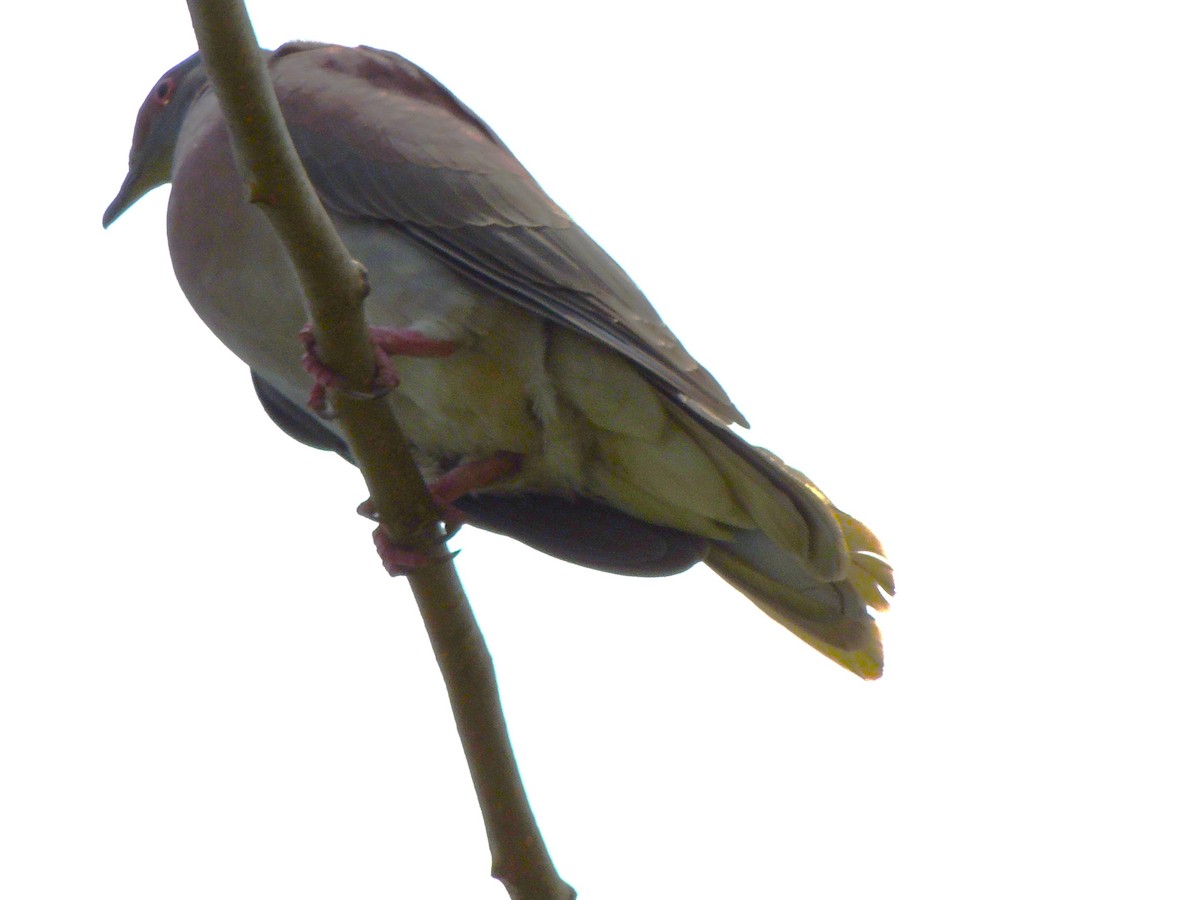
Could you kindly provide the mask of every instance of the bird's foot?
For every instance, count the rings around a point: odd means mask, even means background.
[[[439,545],[433,553],[428,550],[402,546],[391,539],[381,524],[372,534],[376,549],[383,565],[388,574],[393,577],[410,574],[414,571],[431,565],[439,561],[453,558],[458,552],[448,552],[443,545]]]
[[[519,467],[522,460],[521,454],[508,451],[499,451],[488,456],[460,463],[441,476],[429,486],[430,492],[438,506],[448,507],[456,500],[467,494],[490,486],[502,478],[512,473]]]
[[[464,514],[453,505],[454,501],[467,494],[489,486],[517,469],[522,459],[521,454],[505,451],[501,451],[489,456],[461,463],[429,485],[428,489],[447,530],[443,542],[453,536],[466,520]],[[437,555],[432,555],[427,551],[401,545],[392,540],[381,526],[372,533],[374,541],[384,567],[391,576],[403,575],[447,557],[443,547]],[[358,513],[375,521],[379,520],[373,501],[367,498],[357,509]]]
[[[400,381],[390,359],[391,355],[433,358],[447,357],[457,349],[453,342],[431,338],[414,329],[398,329],[386,327],[372,327],[368,329],[376,354],[376,367],[368,392],[351,391],[346,388],[342,377],[327,367],[316,352],[316,340],[311,324],[306,324],[298,334],[304,350],[301,361],[305,371],[315,380],[307,402],[309,408],[323,417],[331,417],[327,399],[327,389],[334,387],[360,399],[374,399],[383,396],[396,387]]]

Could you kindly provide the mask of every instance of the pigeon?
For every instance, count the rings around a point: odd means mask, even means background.
[[[864,679],[882,675],[883,647],[871,610],[886,610],[895,582],[879,541],[866,526],[836,507],[808,478],[731,428],[749,424],[711,374],[692,358],[626,273],[550,198],[487,125],[427,72],[391,51],[293,41],[265,54],[287,127],[311,182],[348,249],[368,269],[371,288],[364,310],[388,356],[395,387],[385,395],[434,494],[450,519],[505,535],[568,562],[622,575],[669,576],[702,562],[802,640]],[[126,179],[102,220],[106,228],[155,186],[171,183],[167,228],[172,263],[181,289],[202,320],[249,368],[258,398],[273,422],[294,439],[355,461],[338,424],[315,404],[311,372],[320,364],[296,340],[307,324],[301,288],[286,254],[264,215],[247,202],[219,107],[198,53],[160,76],[138,111]]]

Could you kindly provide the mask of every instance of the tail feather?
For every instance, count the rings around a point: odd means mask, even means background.
[[[895,585],[891,566],[882,555],[881,543],[864,524],[830,505],[830,509],[841,530],[851,562],[844,579],[826,582],[816,578],[789,552],[760,531],[741,532],[732,542],[713,543],[705,562],[784,627],[827,656],[866,680],[881,677],[884,660],[880,632],[868,609],[884,610],[888,607],[887,595],[894,595]]]
[[[895,583],[879,542],[865,526],[836,508],[811,481],[767,451],[749,444],[701,403],[650,382],[625,359],[565,330],[549,345],[547,363],[561,396],[590,425],[591,453],[581,475],[584,494],[649,524],[685,532],[710,542],[706,563],[772,617],[813,647],[864,678],[879,678],[883,665],[881,638],[868,608],[883,609]]]
[[[833,507],[808,479],[788,467],[767,451],[751,445],[725,426],[688,408],[671,404],[667,406],[674,420],[704,451],[725,477],[727,483],[756,526],[776,544],[787,550],[816,578],[823,581],[835,581],[845,577],[849,562],[845,540]]]
[[[854,576],[839,582],[799,584],[779,581],[738,555],[738,544],[713,544],[705,561],[709,566],[772,618],[814,648],[864,679],[872,680],[882,676],[884,662],[881,637],[877,626],[863,604],[870,602],[863,594],[863,588],[878,594],[877,583],[861,584]]]
[[[842,528],[850,554],[851,565],[846,578],[853,583],[857,595],[871,608],[881,611],[890,608],[888,598],[895,594],[895,581],[892,567],[884,555],[882,546],[878,539],[864,524],[833,506],[834,514]]]
[[[668,406],[673,417],[719,469],[754,524],[751,528],[734,527],[730,540],[713,540],[706,563],[768,614],[813,647],[865,679],[877,679],[883,671],[882,641],[869,609],[885,610],[895,589],[892,571],[878,539],[864,524],[838,509],[808,478],[766,450],[751,445],[729,429],[690,407]]]

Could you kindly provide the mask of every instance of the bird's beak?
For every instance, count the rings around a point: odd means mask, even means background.
[[[152,178],[148,178],[143,167],[131,167],[116,196],[104,212],[102,223],[105,230],[143,196],[159,184]]]

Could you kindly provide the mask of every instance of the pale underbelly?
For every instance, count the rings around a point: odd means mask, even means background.
[[[367,267],[372,287],[364,308],[371,325],[415,329],[434,339],[453,342],[454,353],[440,358],[394,358],[400,385],[388,397],[426,478],[432,480],[459,464],[502,452],[520,455],[519,468],[487,488],[488,492],[531,492],[594,497],[648,521],[721,538],[729,525],[744,526],[747,517],[708,453],[679,430],[667,402],[628,361],[598,343],[534,315],[461,278],[397,229],[334,217],[352,255]],[[171,235],[177,277],[198,314],[230,349],[293,402],[304,407],[313,381],[302,367],[298,333],[306,320],[300,287],[264,217],[244,204],[218,227],[193,216],[186,231]],[[207,252],[179,260],[174,250],[185,242],[200,242]],[[172,204],[194,202],[193,192],[177,184]]]

